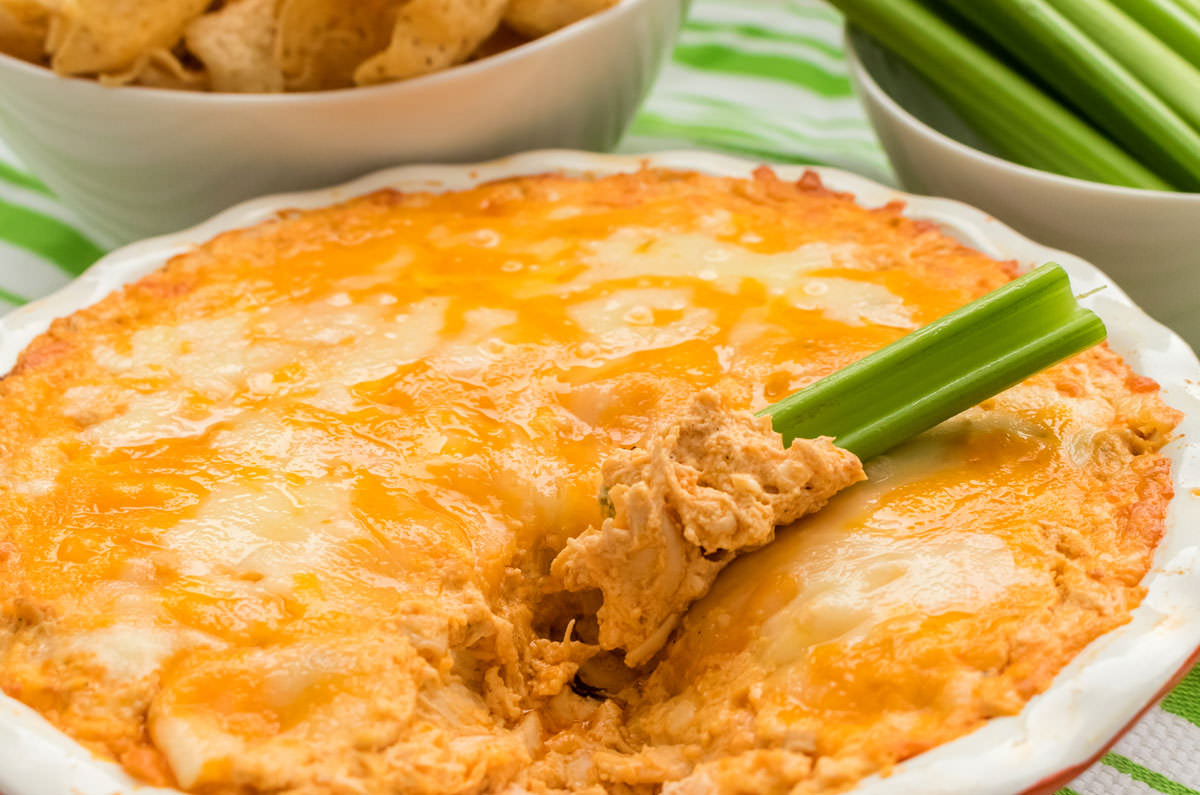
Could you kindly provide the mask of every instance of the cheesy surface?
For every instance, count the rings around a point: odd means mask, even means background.
[[[887,207],[868,212],[809,178],[790,185],[763,169],[750,181],[651,170],[600,179],[533,176],[446,194],[383,192],[221,236],[97,305],[55,323],[0,384],[0,688],[143,780],[204,792],[830,792],[976,727],[991,716],[1014,713],[1089,641],[1125,621],[1138,602],[1171,491],[1167,460],[1157,453],[1177,419],[1149,382],[1102,347],[1058,366],[867,466],[868,479],[725,570],[655,658],[633,671],[598,646],[598,592],[568,592],[550,568],[568,541],[601,524],[600,465],[712,387],[733,407],[758,409],[1006,282],[1014,271]]]

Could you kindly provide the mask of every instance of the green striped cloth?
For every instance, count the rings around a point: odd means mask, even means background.
[[[622,146],[623,151],[640,152],[666,148],[698,148],[729,152],[777,162],[830,164],[886,182],[892,181],[891,169],[853,95],[841,46],[841,22],[836,12],[817,0],[694,0],[691,16],[671,60]],[[0,144],[0,310],[49,293],[83,271],[103,252],[73,226],[71,214]],[[1113,750],[1062,792],[1071,795],[1133,795],[1137,794],[1200,795],[1200,667],[1145,717]]]
[[[105,252],[75,228],[70,212],[61,206],[45,186],[34,176],[24,171],[13,155],[0,143],[0,312],[51,292],[81,273]]]

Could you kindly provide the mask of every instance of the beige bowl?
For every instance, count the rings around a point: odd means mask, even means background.
[[[847,44],[852,76],[869,116],[906,191],[955,198],[985,210],[1040,243],[1077,254],[1103,269],[1144,309],[1180,334],[1194,346],[1200,346],[1200,193],[1171,193],[1118,187],[1061,176],[1011,163],[988,151],[988,144],[973,133],[924,81],[901,61],[863,34],[848,31]]]
[[[670,49],[689,0],[622,0],[613,8],[491,58],[400,83],[303,94],[235,95],[129,87],[109,88],[89,80],[62,78],[43,68],[0,54],[0,135],[80,217],[90,234],[109,246],[190,226],[237,202],[261,194],[320,187],[387,166],[413,162],[458,162],[484,159],[542,146],[602,150],[615,146]]]

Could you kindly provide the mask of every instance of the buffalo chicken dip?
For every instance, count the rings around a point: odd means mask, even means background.
[[[1126,621],[1139,602],[1171,492],[1168,460],[1158,453],[1178,419],[1152,383],[1102,346],[1058,365],[865,465],[825,437],[787,447],[755,411],[1007,282],[1016,272],[889,206],[868,211],[809,177],[789,184],[765,169],[746,180],[655,170],[603,178],[536,175],[451,193],[377,193],[223,235],[52,328],[32,343],[0,387],[0,688],[141,781],[214,795],[264,793],[833,793],[1000,716],[1014,714],[1090,641]]]

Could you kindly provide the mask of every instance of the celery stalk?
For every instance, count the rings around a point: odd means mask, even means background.
[[[1183,10],[1198,20],[1200,20],[1200,0],[1176,0],[1177,5]]]
[[[951,102],[969,124],[990,138],[1007,157],[1031,166],[1079,178],[1141,188],[1165,189],[1169,186],[1117,146],[1020,75],[954,29],[915,0],[831,0],[850,21],[909,63]]]
[[[1195,16],[1173,0],[1112,0],[1118,7],[1194,66],[1200,67],[1200,2],[1197,3]]]
[[[1200,71],[1107,0],[1047,0],[1058,10],[1170,105],[1195,128],[1200,130]]]
[[[1077,106],[1098,127],[1108,133],[1138,159],[1179,189],[1200,190],[1200,134],[1149,88],[1045,0],[941,0],[969,21]],[[1115,0],[1132,4],[1153,4],[1161,0]]]
[[[833,436],[837,444],[866,460],[1051,366],[1104,340],[1107,330],[1097,315],[1077,305],[1066,274],[1059,265],[1046,264],[969,304],[762,410],[788,445],[796,438]]]

